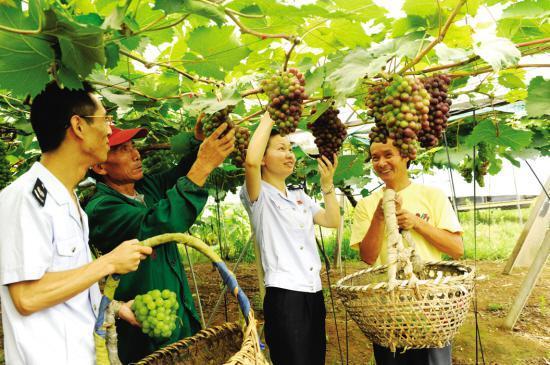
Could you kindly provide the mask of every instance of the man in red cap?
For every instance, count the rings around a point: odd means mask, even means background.
[[[98,177],[97,189],[85,208],[90,220],[90,243],[102,254],[109,252],[122,237],[136,237],[141,240],[160,234],[174,232],[185,232],[193,224],[207,202],[208,192],[202,188],[208,176],[234,149],[234,129],[223,135],[228,126],[224,123],[201,143],[197,151],[188,156],[184,156],[177,166],[167,171],[143,176],[140,154],[134,145],[133,139],[145,137],[147,129],[141,128],[124,130],[113,127],[109,142],[111,148],[106,162],[93,166],[94,177]],[[136,362],[157,349],[196,333],[201,327],[176,243],[170,243],[155,248],[152,255],[142,263],[138,271],[121,277],[115,296],[116,300],[130,300],[153,289],[167,289],[176,293],[179,303],[177,327],[169,338],[164,340],[154,340],[142,333],[141,329],[120,321],[117,324],[119,357],[123,363]],[[201,133],[195,132],[195,140],[201,138]]]

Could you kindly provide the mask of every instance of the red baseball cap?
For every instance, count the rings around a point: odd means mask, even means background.
[[[145,137],[148,133],[148,130],[144,128],[124,129],[117,128],[115,127],[111,127],[112,133],[109,138],[109,143],[110,147],[114,147],[121,144],[128,142],[132,139]]]

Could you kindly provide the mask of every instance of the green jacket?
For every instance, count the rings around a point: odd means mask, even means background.
[[[97,183],[97,190],[86,206],[85,210],[89,217],[90,235],[90,244],[103,253],[107,253],[123,241],[135,238],[142,240],[160,234],[174,232],[186,232],[205,206],[208,196],[207,191],[197,186],[185,177],[196,156],[185,157],[175,168],[162,173],[146,176],[135,185],[136,191],[144,195],[145,205],[121,194],[102,183]],[[196,333],[201,327],[176,243],[169,243],[155,248],[151,256],[142,261],[137,271],[123,275],[115,294],[115,299],[125,301],[133,299],[136,295],[145,293],[153,289],[169,289],[177,294],[179,303],[178,316],[181,320],[170,338],[162,342],[154,341],[141,332],[140,328],[134,327],[123,321],[117,321],[119,357],[123,363],[135,362],[160,348]]]

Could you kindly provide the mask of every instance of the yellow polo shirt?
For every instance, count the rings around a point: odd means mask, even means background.
[[[452,232],[462,232],[462,229],[450,202],[442,191],[436,188],[414,183],[412,183],[398,193],[402,199],[402,208],[420,217],[435,227]],[[383,195],[383,190],[379,189],[372,194],[359,201],[355,208],[350,243],[352,248],[359,250],[359,245],[368,230],[371,221],[379,201]],[[411,230],[411,236],[415,243],[416,251],[421,258],[425,261],[438,260],[442,260],[442,253],[428,242],[418,233],[414,230]],[[385,235],[383,241],[381,251],[376,264],[387,264],[387,239]],[[405,240],[403,245],[408,246]]]

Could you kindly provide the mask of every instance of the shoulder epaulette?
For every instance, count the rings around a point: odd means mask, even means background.
[[[34,197],[37,201],[42,207],[46,204],[45,203],[47,196],[47,189],[39,178],[37,178],[32,193]]]

